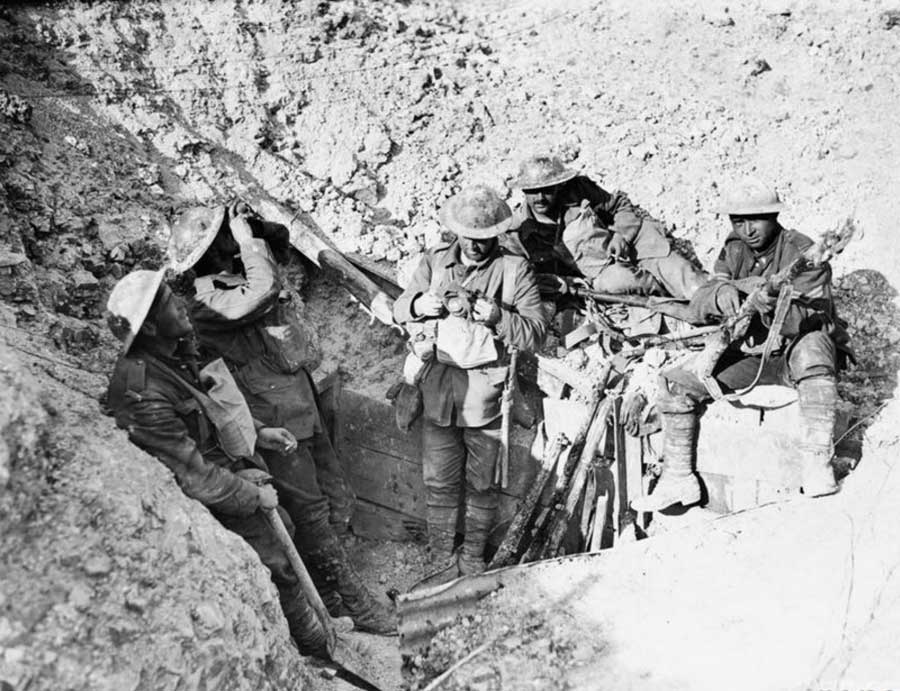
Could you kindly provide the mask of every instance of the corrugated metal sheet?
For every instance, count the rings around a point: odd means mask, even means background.
[[[474,613],[480,600],[487,595],[501,588],[512,587],[545,569],[567,562],[590,560],[600,557],[601,553],[575,555],[510,567],[463,578],[432,588],[419,590],[400,596],[397,601],[399,620],[400,650],[402,654],[413,654],[424,648],[438,631],[453,623],[459,617]]]

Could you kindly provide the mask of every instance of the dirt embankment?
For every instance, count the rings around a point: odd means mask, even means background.
[[[308,683],[312,677],[291,644],[275,590],[249,546],[222,528],[202,507],[185,497],[165,468],[128,444],[124,432],[113,429],[95,401],[27,367],[12,349],[1,346],[0,359],[4,395],[0,424],[0,523],[3,533],[0,551],[3,586],[0,592],[0,679],[15,688],[108,690],[198,688],[295,688]]]
[[[436,207],[463,184],[484,181],[500,188],[523,155],[550,149],[612,188],[621,188],[693,244],[708,267],[727,229],[713,211],[718,192],[733,176],[752,171],[778,184],[788,205],[784,223],[815,236],[852,214],[866,234],[835,263],[841,307],[859,338],[860,367],[845,378],[843,393],[868,414],[891,395],[897,377],[900,328],[896,304],[898,246],[891,234],[900,208],[898,155],[896,26],[878,5],[852,2],[690,2],[667,8],[625,2],[411,3],[188,2],[29,4],[0,10],[0,322],[13,354],[2,354],[7,371],[26,361],[43,396],[10,410],[49,416],[42,435],[0,457],[0,485],[7,467],[11,483],[1,492],[5,599],[0,604],[0,664],[7,679],[34,678],[37,688],[197,684],[220,675],[252,689],[268,681],[285,688],[302,677],[259,564],[199,508],[182,497],[165,473],[125,443],[95,406],[117,347],[101,321],[103,301],[114,280],[133,268],[157,266],[172,208],[264,191],[291,207],[309,210],[340,248],[405,267],[439,236]],[[312,282],[310,308],[334,364],[347,368],[351,386],[379,395],[401,351],[386,329],[373,329],[334,284]]]

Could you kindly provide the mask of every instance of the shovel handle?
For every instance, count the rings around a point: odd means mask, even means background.
[[[336,639],[336,632],[329,614],[301,558],[287,529],[276,508],[264,509],[264,513],[289,561],[299,581],[304,594],[319,618],[326,633],[328,651],[332,654]]]

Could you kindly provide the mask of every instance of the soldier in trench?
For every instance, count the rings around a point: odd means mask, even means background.
[[[720,211],[728,215],[732,229],[717,259],[712,279],[696,291],[691,306],[699,318],[716,319],[736,313],[744,299],[752,299],[755,314],[746,335],[722,354],[711,373],[716,385],[710,389],[695,372],[683,366],[662,372],[661,393],[656,403],[663,420],[663,471],[651,494],[631,502],[635,510],[657,511],[679,503],[686,507],[701,501],[701,487],[693,470],[699,417],[717,389],[729,393],[758,383],[789,385],[797,390],[803,438],[799,450],[804,495],[814,497],[831,494],[839,490],[830,464],[837,402],[836,375],[847,356],[852,357],[846,333],[836,315],[832,296],[831,269],[827,263],[801,272],[792,282],[793,296],[772,354],[763,360],[762,351],[771,326],[778,296],[757,288],[789,265],[813,244],[809,237],[781,226],[777,216],[784,206],[775,191],[753,178],[745,180],[728,193]]]
[[[191,209],[181,214],[173,225],[169,248],[169,263],[175,272],[184,272],[194,293],[188,304],[204,361],[221,357],[233,375],[254,416],[265,423],[286,427],[299,442],[290,449],[265,449],[261,451],[278,490],[280,501],[298,527],[295,542],[329,611],[334,616],[349,615],[359,630],[382,634],[393,634],[397,628],[394,615],[370,593],[353,567],[336,533],[347,529],[354,498],[325,428],[315,386],[307,368],[314,356],[313,339],[308,327],[297,319],[292,301],[300,299],[285,287],[276,262],[276,255],[284,255],[289,245],[287,227],[258,219],[246,205],[239,203],[229,207]]]
[[[542,295],[549,300],[567,294],[575,278],[583,278],[593,290],[606,293],[668,296],[688,300],[706,280],[706,274],[673,250],[659,222],[646,215],[639,215],[624,192],[609,193],[589,178],[565,166],[559,158],[547,155],[538,155],[521,162],[517,177],[509,183],[512,188],[522,190],[525,200],[515,208],[510,230],[504,238],[504,245],[511,251],[527,257],[536,271]]]
[[[268,480],[272,477],[258,451],[288,452],[299,444],[290,431],[255,420],[221,362],[201,370],[192,336],[194,331],[184,302],[163,282],[163,271],[141,271],[131,272],[117,283],[108,300],[110,328],[124,344],[109,384],[108,401],[118,424],[135,444],[156,457],[172,471],[185,494],[203,503],[223,526],[244,538],[271,572],[291,634],[302,653],[326,657],[326,633],[305,595],[263,512],[276,507],[290,531],[293,525]]]
[[[500,401],[508,371],[509,349],[534,350],[542,344],[548,325],[533,272],[526,259],[505,253],[497,238],[507,230],[513,213],[492,189],[479,185],[464,190],[446,202],[440,213],[442,224],[458,236],[453,242],[430,249],[423,257],[403,294],[394,303],[394,318],[416,336],[415,351],[421,358],[418,384],[423,400],[423,469],[426,497],[430,583],[435,583],[485,570],[484,551],[498,505],[498,493],[493,481],[500,446],[501,418]],[[464,539],[458,554],[453,550],[462,485],[465,489]]]

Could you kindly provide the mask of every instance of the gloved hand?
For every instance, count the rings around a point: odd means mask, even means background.
[[[607,252],[610,257],[616,261],[626,261],[630,259],[630,250],[628,241],[621,235],[617,233],[612,233],[607,249]]]
[[[733,285],[729,283],[722,283],[716,291],[715,298],[716,311],[723,316],[728,316],[736,314],[740,310],[741,301],[738,289]]]
[[[762,315],[767,314],[775,310],[778,296],[769,293],[766,289],[752,293],[748,299],[753,308]]]
[[[479,296],[475,301],[472,314],[474,321],[483,323],[488,326],[492,326],[499,322],[501,315],[499,306],[495,300],[489,300]]]

